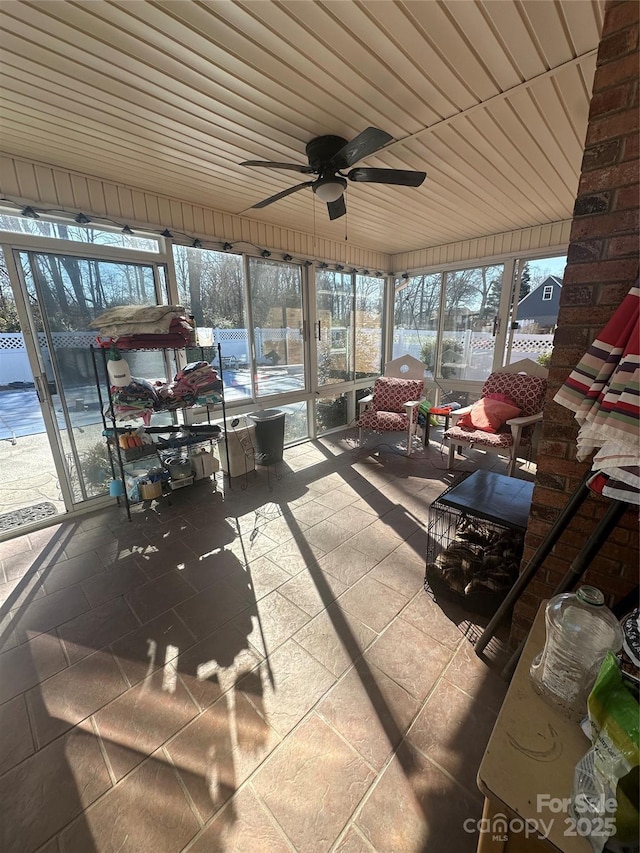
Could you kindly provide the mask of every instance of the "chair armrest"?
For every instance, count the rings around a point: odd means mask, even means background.
[[[533,415],[514,418],[507,420],[506,424],[510,426],[524,426],[532,424],[542,420],[543,416],[543,412],[538,412]]]
[[[457,421],[459,417],[470,412],[473,406],[470,405],[463,408],[452,410],[449,416],[450,417],[451,425],[455,426]]]
[[[366,407],[373,402],[373,394],[370,394],[361,398],[358,402],[358,410],[361,414],[365,407]]]
[[[426,401],[426,398],[420,398],[419,400],[415,400],[409,401],[403,404],[407,412],[411,411],[422,404],[422,403]]]

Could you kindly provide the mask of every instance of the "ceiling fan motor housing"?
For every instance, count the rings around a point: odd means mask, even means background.
[[[343,148],[347,144],[347,140],[341,137],[330,135],[325,135],[313,139],[307,144],[305,149],[309,164],[315,171],[321,173],[325,170],[333,156]]]

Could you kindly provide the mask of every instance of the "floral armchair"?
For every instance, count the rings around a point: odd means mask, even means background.
[[[451,412],[452,425],[444,434],[444,440],[449,443],[448,468],[453,466],[456,446],[460,451],[462,446],[477,447],[483,450],[508,455],[509,459],[507,474],[512,477],[520,449],[531,445],[535,425],[541,420],[547,386],[548,370],[527,358],[491,374],[484,383],[479,401],[475,405]],[[496,400],[504,405],[504,397],[515,405],[502,409],[506,411],[511,408],[520,414],[508,416],[501,424],[489,417],[489,424],[476,418],[475,423],[483,423],[482,429],[474,425],[474,411],[481,411],[486,402]]]
[[[379,378],[375,381],[373,394],[359,400],[358,437],[361,445],[363,428],[376,432],[399,431],[407,432],[407,456],[411,455],[413,440],[418,420],[418,407],[423,400],[424,382],[424,364],[411,356],[404,356],[387,363],[385,367],[385,376]]]

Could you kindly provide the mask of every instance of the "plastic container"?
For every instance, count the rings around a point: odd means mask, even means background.
[[[601,664],[608,651],[618,652],[622,645],[622,631],[614,615],[604,604],[604,597],[601,591],[591,586],[581,586],[576,593],[563,593],[552,598],[548,603],[545,614],[546,638],[544,649],[532,662],[530,673],[534,688],[548,703],[553,705],[567,717],[579,721],[585,716],[587,698],[597,676]]]
[[[107,371],[109,379],[111,385],[117,387],[126,387],[131,381],[131,375],[128,363],[121,355],[118,349],[114,345],[109,352],[107,363]]]
[[[255,424],[244,419],[235,420],[230,422],[236,426],[227,426],[224,437],[218,443],[216,449],[222,469],[231,477],[241,476],[255,470]],[[229,469],[227,463],[227,449],[229,457]]]
[[[247,415],[256,425],[255,438],[256,445],[255,450],[255,461],[260,465],[268,466],[282,460],[284,447],[285,412],[275,409],[267,409],[263,411],[252,412]]]

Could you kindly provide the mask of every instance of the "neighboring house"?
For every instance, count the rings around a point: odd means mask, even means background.
[[[556,328],[562,284],[562,279],[551,274],[545,280],[518,303],[517,319],[521,329],[535,323],[540,333],[551,332]]]

